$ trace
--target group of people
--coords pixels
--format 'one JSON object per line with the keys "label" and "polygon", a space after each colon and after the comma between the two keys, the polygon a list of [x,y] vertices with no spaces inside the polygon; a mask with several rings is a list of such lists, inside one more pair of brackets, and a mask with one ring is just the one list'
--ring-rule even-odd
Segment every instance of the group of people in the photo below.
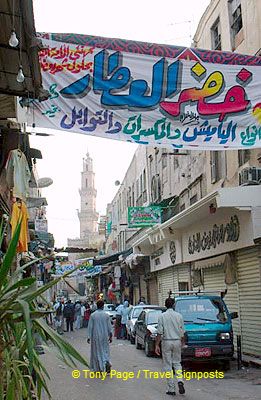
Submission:
{"label": "group of people", "polygon": [[[182,315],[174,310],[175,302],[173,298],[166,298],[165,305],[167,310],[159,316],[156,341],[155,352],[158,355],[162,354],[163,368],[164,372],[169,372],[167,380],[167,389],[166,394],[173,396],[176,394],[175,389],[175,371],[182,371],[181,360],[181,347],[185,344],[184,335],[184,323]],[[109,315],[103,311],[104,305],[104,300],[97,300],[97,310],[91,314],[87,330],[87,342],[91,344],[90,368],[94,371],[106,372],[109,373],[111,369],[110,352],[109,344],[112,342],[112,326]],[[129,310],[129,305],[127,300],[117,307],[115,331],[117,338],[125,338],[127,317]],[[185,390],[182,378],[178,378],[178,385],[179,393],[184,394]]]}
{"label": "group of people", "polygon": [[55,303],[53,307],[54,309],[55,316],[53,321],[53,325],[59,334],[63,334],[65,332],[74,331],[74,327],[77,331],[81,328],[85,327],[87,328],[89,321],[91,313],[97,309],[96,304],[92,301],[90,305],[88,302],[83,303],[78,299],[74,304],[70,299],[65,302],[63,298]]}

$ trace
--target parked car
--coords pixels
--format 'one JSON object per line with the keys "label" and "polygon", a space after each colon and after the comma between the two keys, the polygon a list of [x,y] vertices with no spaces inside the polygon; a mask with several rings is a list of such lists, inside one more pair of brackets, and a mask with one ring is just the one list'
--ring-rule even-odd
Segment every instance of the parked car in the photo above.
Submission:
{"label": "parked car", "polygon": [[195,294],[181,295],[175,298],[175,310],[183,316],[185,328],[186,345],[182,350],[182,357],[183,361],[206,361],[217,360],[222,362],[224,369],[229,369],[230,360],[232,359],[234,351],[233,338],[232,319],[238,317],[237,312],[229,313],[226,304],[221,296],[208,294],[205,292]]}
{"label": "parked car", "polygon": [[105,303],[104,306],[104,310],[110,317],[112,324],[113,322],[113,321],[116,317],[116,306],[113,304],[109,304]]}
{"label": "parked car", "polygon": [[137,320],[135,324],[135,344],[137,349],[144,348],[146,356],[149,357],[155,354],[155,340],[157,335],[157,331],[158,319],[161,313],[167,309],[164,307],[157,307],[159,308],[151,309],[147,308],[142,311]]}
{"label": "parked car", "polygon": [[130,310],[128,317],[128,320],[126,326],[127,330],[127,334],[129,341],[130,339],[131,344],[135,344],[135,328],[134,330],[135,324],[139,316],[144,309],[156,309],[161,308],[161,307],[157,305],[153,305],[143,304],[144,305],[139,305],[133,306]]}

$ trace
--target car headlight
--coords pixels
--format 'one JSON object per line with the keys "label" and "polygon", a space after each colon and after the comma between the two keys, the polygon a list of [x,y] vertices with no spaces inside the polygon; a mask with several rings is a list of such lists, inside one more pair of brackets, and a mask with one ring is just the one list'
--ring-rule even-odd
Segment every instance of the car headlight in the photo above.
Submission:
{"label": "car headlight", "polygon": [[224,332],[220,333],[220,339],[222,340],[226,340],[230,339],[230,333],[228,332]]}

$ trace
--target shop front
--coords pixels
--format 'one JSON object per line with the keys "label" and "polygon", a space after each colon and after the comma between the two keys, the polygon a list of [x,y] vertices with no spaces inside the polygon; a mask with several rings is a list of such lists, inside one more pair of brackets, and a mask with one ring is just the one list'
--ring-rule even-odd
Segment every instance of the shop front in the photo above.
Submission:
{"label": "shop front", "polygon": [[261,186],[224,188],[208,195],[187,209],[155,228],[149,229],[144,237],[133,246],[138,246],[144,250],[150,251],[151,271],[157,270],[159,304],[163,304],[170,291],[194,290],[225,292],[225,300],[230,312],[238,311],[239,318],[233,320],[234,334],[241,335],[243,355],[261,356],[261,343],[258,339],[261,325],[261,247],[260,243],[261,233]]}

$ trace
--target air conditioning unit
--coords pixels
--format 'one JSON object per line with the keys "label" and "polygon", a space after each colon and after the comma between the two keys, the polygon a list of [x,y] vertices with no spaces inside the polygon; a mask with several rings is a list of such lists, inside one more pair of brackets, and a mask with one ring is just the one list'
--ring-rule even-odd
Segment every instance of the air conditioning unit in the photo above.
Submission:
{"label": "air conditioning unit", "polygon": [[261,168],[251,167],[250,167],[243,169],[239,174],[239,185],[246,185],[244,186],[250,185],[261,184]]}

